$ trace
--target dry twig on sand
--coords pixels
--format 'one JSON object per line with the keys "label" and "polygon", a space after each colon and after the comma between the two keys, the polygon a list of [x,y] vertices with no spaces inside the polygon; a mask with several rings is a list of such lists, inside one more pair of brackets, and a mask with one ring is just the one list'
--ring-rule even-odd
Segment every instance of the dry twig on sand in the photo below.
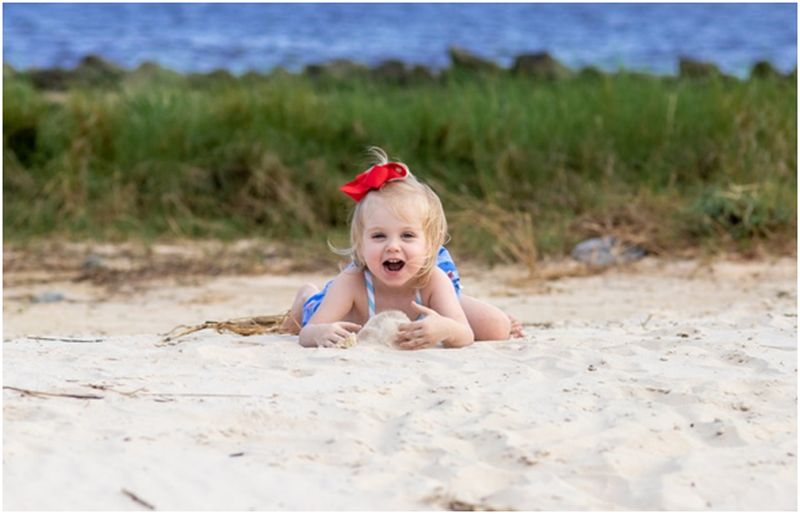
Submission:
{"label": "dry twig on sand", "polygon": [[58,337],[36,336],[25,336],[26,339],[36,340],[51,341],[67,343],[99,343],[104,342],[104,339],[82,339],[76,338]]}
{"label": "dry twig on sand", "polygon": [[10,386],[3,386],[3,389],[6,389],[18,392],[28,396],[41,397],[62,397],[80,399],[103,399],[103,396],[86,394],[55,393],[32,390]]}
{"label": "dry twig on sand", "polygon": [[177,344],[177,339],[198,331],[208,329],[213,329],[220,333],[226,331],[245,336],[278,333],[288,333],[282,327],[289,314],[289,312],[277,315],[269,315],[239,318],[223,321],[207,321],[199,325],[193,326],[180,325],[171,330],[162,340],[160,344]]}
{"label": "dry twig on sand", "polygon": [[135,502],[148,509],[149,510],[155,510],[155,507],[151,504],[143,500],[135,494],[123,488],[121,492]]}

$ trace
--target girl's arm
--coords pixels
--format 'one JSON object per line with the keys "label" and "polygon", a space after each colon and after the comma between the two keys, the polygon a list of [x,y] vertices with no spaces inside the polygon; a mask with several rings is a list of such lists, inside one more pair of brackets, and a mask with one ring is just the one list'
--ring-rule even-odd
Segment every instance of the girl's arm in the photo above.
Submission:
{"label": "girl's arm", "polygon": [[463,310],[450,280],[442,270],[437,268],[431,278],[430,308],[411,303],[420,314],[426,315],[424,319],[401,325],[397,338],[398,346],[405,349],[418,349],[434,346],[441,341],[445,347],[451,348],[468,346],[474,342],[474,335]]}
{"label": "girl's arm", "polygon": [[358,324],[344,321],[353,308],[358,278],[356,274],[345,271],[341,273],[335,278],[318,309],[306,325],[301,330],[299,334],[299,341],[302,346],[307,347],[319,346],[328,347],[336,346],[346,338],[352,332],[357,332],[362,326]]}

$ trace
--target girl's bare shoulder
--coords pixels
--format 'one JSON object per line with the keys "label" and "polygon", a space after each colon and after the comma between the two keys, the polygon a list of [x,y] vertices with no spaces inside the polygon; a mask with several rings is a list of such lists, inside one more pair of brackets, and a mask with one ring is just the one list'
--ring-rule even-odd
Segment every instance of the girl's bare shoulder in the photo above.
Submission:
{"label": "girl's bare shoulder", "polygon": [[452,288],[452,283],[446,272],[444,272],[441,268],[435,267],[432,273],[429,281],[422,291],[430,295],[434,294],[438,291],[440,291],[444,288]]}
{"label": "girl's bare shoulder", "polygon": [[357,290],[356,289],[365,287],[364,276],[363,271],[357,268],[348,268],[341,271],[333,280],[332,286],[336,286],[337,288]]}

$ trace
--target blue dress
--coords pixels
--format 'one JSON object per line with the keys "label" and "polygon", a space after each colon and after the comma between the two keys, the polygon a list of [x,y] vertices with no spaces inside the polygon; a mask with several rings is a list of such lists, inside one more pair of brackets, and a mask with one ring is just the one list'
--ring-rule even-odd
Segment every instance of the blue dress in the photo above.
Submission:
{"label": "blue dress", "polygon": [[[460,277],[457,269],[452,257],[443,245],[437,255],[437,266],[447,274],[451,281],[455,289],[456,294],[460,297],[462,287],[460,281]],[[305,302],[303,308],[301,325],[305,326],[318,309],[322,302],[333,280],[327,282],[323,289],[308,298]]]}

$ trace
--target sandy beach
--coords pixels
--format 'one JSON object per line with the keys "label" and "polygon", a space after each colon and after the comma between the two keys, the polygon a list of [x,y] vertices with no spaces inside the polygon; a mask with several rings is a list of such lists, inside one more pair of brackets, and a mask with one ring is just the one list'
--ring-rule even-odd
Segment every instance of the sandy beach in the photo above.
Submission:
{"label": "sandy beach", "polygon": [[291,335],[244,336],[201,331],[165,346],[161,336],[177,325],[282,312],[298,287],[307,282],[322,284],[331,272],[274,272],[250,275],[158,277],[115,288],[58,272],[5,269],[3,298],[3,508],[10,510],[354,510],[358,509],[429,510],[797,510],[797,270],[795,258],[702,261],[648,258],[624,268],[548,281],[519,279],[525,272],[511,267],[461,267],[466,291],[499,306],[525,323],[525,339],[477,343],[465,349],[404,352],[382,345],[358,345],[349,349],[303,349]]}

